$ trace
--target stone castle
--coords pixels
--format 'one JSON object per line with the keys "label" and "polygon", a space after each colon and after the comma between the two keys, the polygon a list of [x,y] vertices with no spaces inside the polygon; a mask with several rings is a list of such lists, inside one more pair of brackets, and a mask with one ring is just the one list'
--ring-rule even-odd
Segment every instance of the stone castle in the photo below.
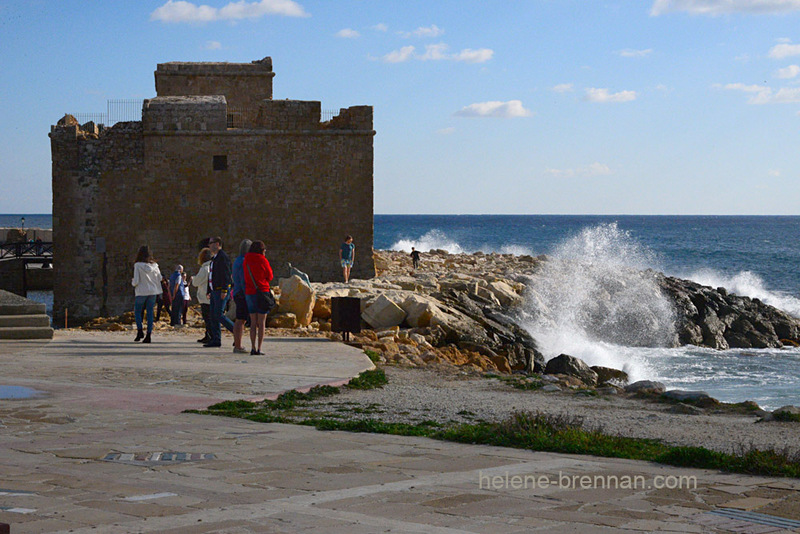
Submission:
{"label": "stone castle", "polygon": [[140,245],[149,244],[163,273],[170,273],[179,262],[192,275],[197,269],[198,242],[210,236],[222,235],[228,255],[234,257],[243,238],[264,240],[276,278],[287,275],[287,262],[307,273],[313,281],[339,281],[342,275],[338,259],[339,246],[346,234],[354,236],[357,247],[352,277],[373,278],[373,112],[370,106],[349,107],[322,123],[320,101],[272,100],[272,58],[249,63],[159,63],[155,72],[156,97],[143,102],[142,121],[118,123],[108,128],[91,122],[81,125],[68,114],[50,132],[53,171],[54,319],[57,325],[67,308],[71,323],[102,315],[116,315],[132,309],[134,292],[130,283],[135,255]]}

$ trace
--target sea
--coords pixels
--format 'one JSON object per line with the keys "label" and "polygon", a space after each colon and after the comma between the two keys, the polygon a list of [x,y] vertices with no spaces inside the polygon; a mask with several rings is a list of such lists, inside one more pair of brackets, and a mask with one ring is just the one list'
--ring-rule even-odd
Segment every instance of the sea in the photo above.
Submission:
{"label": "sea", "polygon": [[[488,252],[536,255],[546,254],[553,259],[532,288],[536,293],[536,306],[527,303],[519,315],[520,324],[531,332],[547,358],[566,352],[591,364],[625,369],[633,380],[645,379],[662,381],[669,388],[701,390],[725,402],[755,401],[767,410],[791,404],[800,406],[800,348],[714,350],[697,347],[641,346],[624,335],[594,330],[580,318],[595,305],[608,284],[628,288],[602,309],[609,317],[637,315],[637,329],[644,323],[654,330],[652,340],[672,323],[669,306],[653,287],[647,287],[634,273],[648,268],[745,296],[757,298],[800,318],[800,217],[783,216],[481,215],[374,215],[374,248],[410,252],[412,246],[424,253],[434,248],[456,253]],[[51,228],[51,215],[0,215],[0,227],[18,226],[23,216],[27,227]],[[544,304],[551,313],[548,321],[538,321],[534,309]],[[48,294],[35,296],[47,302]]]}

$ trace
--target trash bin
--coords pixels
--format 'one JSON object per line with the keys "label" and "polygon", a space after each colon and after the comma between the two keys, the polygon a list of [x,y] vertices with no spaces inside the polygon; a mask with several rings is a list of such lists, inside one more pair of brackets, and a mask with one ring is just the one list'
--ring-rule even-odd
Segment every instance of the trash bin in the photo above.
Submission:
{"label": "trash bin", "polygon": [[342,332],[345,340],[349,340],[349,333],[359,333],[361,330],[361,306],[360,299],[356,297],[331,297],[331,330],[335,332]]}

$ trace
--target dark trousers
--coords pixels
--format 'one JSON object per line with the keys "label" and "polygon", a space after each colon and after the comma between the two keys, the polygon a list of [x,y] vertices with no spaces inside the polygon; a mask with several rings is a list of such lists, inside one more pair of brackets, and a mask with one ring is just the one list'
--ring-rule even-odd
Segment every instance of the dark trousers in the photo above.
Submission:
{"label": "dark trousers", "polygon": [[171,307],[171,326],[180,326],[181,322],[183,303],[183,298],[177,298],[173,300]]}
{"label": "dark trousers", "polygon": [[155,315],[155,320],[159,320],[161,315],[162,308],[165,310],[168,316],[171,316],[171,311],[169,302],[165,301],[163,297],[159,295],[156,300],[157,304],[157,309]]}
{"label": "dark trousers", "polygon": [[205,335],[204,337],[210,340],[211,336],[210,335],[210,304],[201,304],[201,312],[205,327]]}
{"label": "dark trousers", "polygon": [[224,325],[226,329],[232,332],[234,324],[224,314],[227,302],[230,297],[230,291],[226,292],[226,296],[223,300],[220,290],[213,290],[210,294],[209,327],[211,339],[208,344],[217,345],[221,345],[221,326]]}

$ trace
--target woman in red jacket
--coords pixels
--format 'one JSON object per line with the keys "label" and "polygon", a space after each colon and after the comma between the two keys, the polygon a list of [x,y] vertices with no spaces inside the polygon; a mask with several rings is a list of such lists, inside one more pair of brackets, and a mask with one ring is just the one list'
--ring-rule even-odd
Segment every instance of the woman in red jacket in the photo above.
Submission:
{"label": "woman in red jacket", "polygon": [[265,330],[266,317],[270,310],[264,307],[263,301],[257,293],[262,292],[270,293],[270,282],[273,278],[273,272],[265,254],[266,247],[263,241],[254,241],[244,259],[245,295],[251,322],[250,338],[251,342],[251,355],[264,355],[261,351]]}

